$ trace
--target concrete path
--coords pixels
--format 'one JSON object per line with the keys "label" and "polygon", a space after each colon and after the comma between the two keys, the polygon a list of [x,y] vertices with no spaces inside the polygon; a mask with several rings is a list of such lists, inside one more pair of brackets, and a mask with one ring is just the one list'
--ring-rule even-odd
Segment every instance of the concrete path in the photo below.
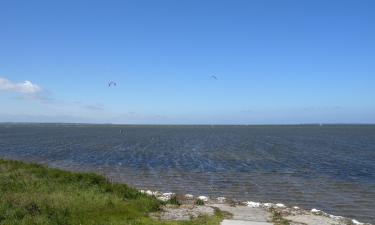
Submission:
{"label": "concrete path", "polygon": [[284,217],[287,219],[292,221],[291,225],[292,224],[299,224],[318,225],[340,225],[345,224],[327,217],[314,215],[308,215],[304,214],[306,215],[300,215],[290,216]]}
{"label": "concrete path", "polygon": [[272,225],[271,223],[265,222],[256,222],[252,221],[238,220],[223,220],[221,224],[222,225]]}
{"label": "concrete path", "polygon": [[270,213],[262,208],[254,208],[246,206],[237,206],[233,207],[225,204],[213,204],[209,206],[218,208],[223,211],[230,212],[233,216],[233,218],[222,221],[221,225],[272,225],[274,224],[270,223],[266,221],[270,221],[271,215]]}
{"label": "concrete path", "polygon": [[233,216],[232,220],[241,220],[248,221],[261,222],[265,222],[270,221],[271,215],[270,213],[262,208],[254,208],[246,206],[237,206],[233,207],[225,204],[211,204],[213,205],[208,205],[210,206],[218,208],[222,211],[230,212]]}

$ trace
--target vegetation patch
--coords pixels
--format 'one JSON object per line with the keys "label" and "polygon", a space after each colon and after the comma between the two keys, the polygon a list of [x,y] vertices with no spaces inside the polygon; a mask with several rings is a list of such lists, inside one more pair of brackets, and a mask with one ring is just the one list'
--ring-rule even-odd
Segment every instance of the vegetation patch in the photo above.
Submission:
{"label": "vegetation patch", "polygon": [[172,197],[165,203],[170,204],[180,206],[181,204],[178,199],[176,195],[172,195]]}
{"label": "vegetation patch", "polygon": [[275,209],[273,208],[270,209],[270,210],[272,214],[272,222],[276,225],[290,225],[290,221],[286,219],[283,218],[281,213]]}
{"label": "vegetation patch", "polygon": [[[37,164],[28,164],[16,161],[0,160],[0,225],[131,225],[199,225],[203,224],[212,225],[219,225],[223,217],[222,212],[216,211],[214,216],[202,216],[190,221],[159,221],[149,217],[149,213],[159,211],[163,203],[155,198],[141,193],[137,190],[124,184],[110,183],[102,176],[91,173],[74,173],[61,170],[48,168]],[[179,204],[177,199],[173,200],[171,198],[173,204]]]}
{"label": "vegetation patch", "polygon": [[196,199],[194,203],[196,205],[205,205],[205,202],[204,201],[200,199]]}

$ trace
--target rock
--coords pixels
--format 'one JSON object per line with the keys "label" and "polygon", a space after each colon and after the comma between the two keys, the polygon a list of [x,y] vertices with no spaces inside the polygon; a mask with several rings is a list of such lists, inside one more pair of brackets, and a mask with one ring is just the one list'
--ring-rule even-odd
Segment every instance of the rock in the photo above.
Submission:
{"label": "rock", "polygon": [[285,208],[286,206],[285,205],[281,203],[279,203],[275,204],[276,207],[281,208]]}
{"label": "rock", "polygon": [[247,204],[246,205],[249,207],[256,208],[261,206],[261,204],[257,202],[249,201],[245,203]]}
{"label": "rock", "polygon": [[161,193],[157,191],[153,192],[152,195],[156,197],[161,196]]}
{"label": "rock", "polygon": [[218,197],[217,200],[219,203],[224,203],[226,200],[226,198],[224,197]]}
{"label": "rock", "polygon": [[162,200],[160,201],[166,202],[171,199],[169,198],[171,197],[160,196],[156,198],[160,200]]}
{"label": "rock", "polygon": [[157,198],[162,201],[166,202],[172,198],[172,196],[176,195],[175,194],[171,192],[167,192],[167,193],[160,194]]}
{"label": "rock", "polygon": [[171,197],[176,194],[173,193],[171,192],[165,192],[167,193],[163,193],[162,196],[167,197]]}
{"label": "rock", "polygon": [[318,213],[322,211],[314,208],[312,209],[311,210],[312,213]]}
{"label": "rock", "polygon": [[274,204],[271,203],[264,203],[261,205],[267,208],[273,207],[271,206]]}
{"label": "rock", "polygon": [[199,196],[198,199],[203,200],[201,201],[207,202],[209,198],[206,196]]}
{"label": "rock", "polygon": [[352,223],[356,224],[357,225],[362,225],[365,223],[362,223],[354,219],[352,219]]}
{"label": "rock", "polygon": [[328,215],[330,218],[338,220],[344,219],[345,218],[341,216],[329,215]]}
{"label": "rock", "polygon": [[187,199],[192,199],[195,197],[191,194],[185,194],[185,196],[183,196]]}

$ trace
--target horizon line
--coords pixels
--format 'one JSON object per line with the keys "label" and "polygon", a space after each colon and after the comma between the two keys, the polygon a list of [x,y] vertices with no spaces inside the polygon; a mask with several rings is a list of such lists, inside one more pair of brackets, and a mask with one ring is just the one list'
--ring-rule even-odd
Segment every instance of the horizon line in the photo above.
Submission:
{"label": "horizon line", "polygon": [[252,123],[254,124],[248,123],[249,124],[243,123],[238,124],[234,123],[199,123],[195,124],[191,123],[159,123],[103,123],[95,123],[81,122],[83,123],[77,122],[1,122],[0,120],[0,124],[40,124],[59,125],[57,124],[65,125],[63,124],[70,125],[104,125],[127,126],[317,126],[348,125],[375,125],[375,123],[258,123],[260,124]]}

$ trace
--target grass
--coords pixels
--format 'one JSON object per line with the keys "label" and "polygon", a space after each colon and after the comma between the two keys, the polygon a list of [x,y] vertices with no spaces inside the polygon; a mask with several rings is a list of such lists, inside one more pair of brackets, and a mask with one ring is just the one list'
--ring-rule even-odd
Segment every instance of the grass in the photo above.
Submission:
{"label": "grass", "polygon": [[172,197],[165,203],[170,204],[180,206],[181,204],[178,199],[176,195],[172,195]]}
{"label": "grass", "polygon": [[211,225],[219,225],[224,215],[217,209],[214,216],[203,216],[190,221],[159,221],[151,219],[147,214],[158,211],[163,203],[155,198],[147,196],[124,184],[110,183],[102,176],[91,173],[74,173],[61,170],[48,168],[37,164],[28,164],[16,161],[4,160],[0,160],[0,225],[200,225],[204,224]]}
{"label": "grass", "polygon": [[274,224],[275,225],[290,225],[290,224],[289,220],[287,220],[283,218],[281,213],[275,209],[273,208],[270,209],[270,210],[272,214],[272,221]]}

